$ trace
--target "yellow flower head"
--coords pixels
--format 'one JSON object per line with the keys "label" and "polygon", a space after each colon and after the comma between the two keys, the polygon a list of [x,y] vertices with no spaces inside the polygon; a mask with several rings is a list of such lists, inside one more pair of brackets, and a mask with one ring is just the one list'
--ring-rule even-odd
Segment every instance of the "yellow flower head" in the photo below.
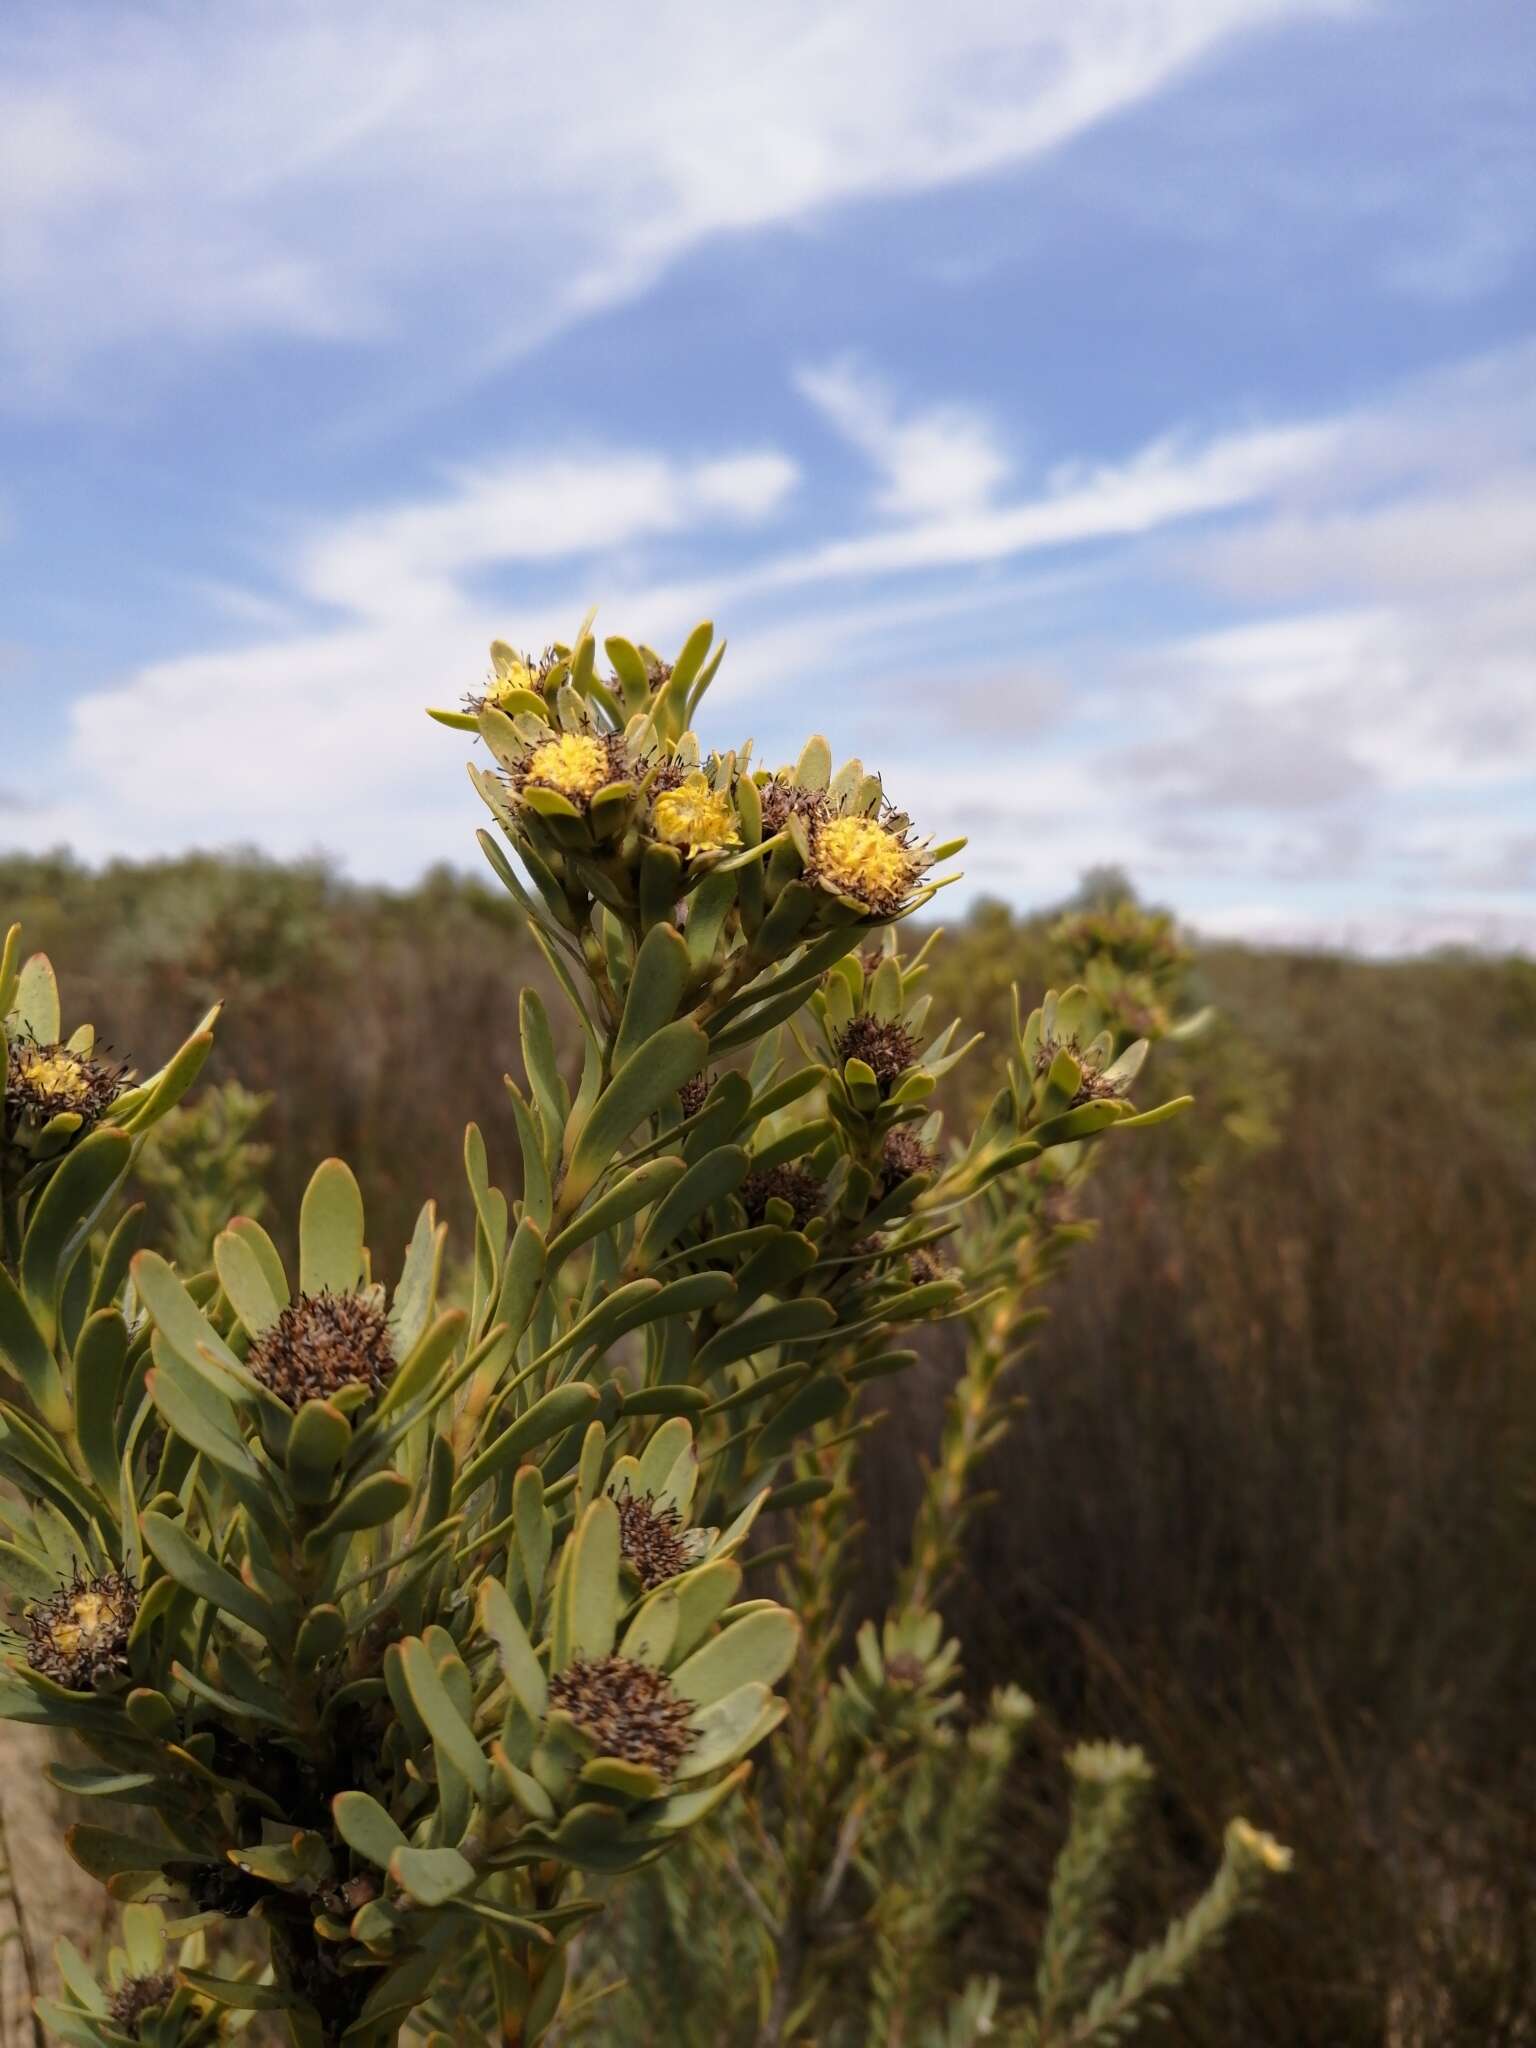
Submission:
{"label": "yellow flower head", "polygon": [[93,1092],[90,1070],[78,1056],[61,1047],[24,1047],[14,1061],[17,1078],[27,1090],[62,1107],[86,1102]]}
{"label": "yellow flower head", "polygon": [[534,749],[525,766],[522,780],[553,789],[578,804],[587,802],[613,778],[609,748],[602,739],[589,735],[565,734],[544,742]]}
{"label": "yellow flower head", "polygon": [[66,1114],[77,1116],[83,1125],[91,1125],[102,1116],[121,1092],[127,1072],[123,1067],[61,1044],[39,1042],[26,1037],[9,1041],[4,1093],[7,1127],[24,1118],[33,1125]]}
{"label": "yellow flower head", "polygon": [[919,861],[900,836],[876,819],[857,816],[834,818],[816,828],[813,850],[815,874],[826,886],[878,912],[892,912],[904,902],[920,870]]}
{"label": "yellow flower head", "polygon": [[654,802],[653,821],[656,836],[666,844],[685,849],[689,857],[734,846],[739,842],[736,817],[728,794],[713,790],[703,772],[693,771],[678,787],[664,791]]}

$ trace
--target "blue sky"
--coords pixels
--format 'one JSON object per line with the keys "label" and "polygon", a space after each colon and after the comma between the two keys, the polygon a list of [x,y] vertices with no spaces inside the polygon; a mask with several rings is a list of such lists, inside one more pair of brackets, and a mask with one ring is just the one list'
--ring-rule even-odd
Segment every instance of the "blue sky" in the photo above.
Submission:
{"label": "blue sky", "polygon": [[780,760],[813,725],[882,770],[892,796],[938,834],[970,831],[966,887],[1039,904],[1106,859],[1207,930],[1396,948],[1453,939],[1536,944],[1536,16],[1510,0],[1116,0],[615,6],[14,0],[0,17],[0,845],[70,844],[91,858],[244,842],[287,855],[325,848],[357,875],[405,881],[434,861],[474,859],[460,748],[419,714],[476,686],[493,634],[537,648],[598,604],[600,626],[669,647],[706,615],[732,640],[705,735]]}

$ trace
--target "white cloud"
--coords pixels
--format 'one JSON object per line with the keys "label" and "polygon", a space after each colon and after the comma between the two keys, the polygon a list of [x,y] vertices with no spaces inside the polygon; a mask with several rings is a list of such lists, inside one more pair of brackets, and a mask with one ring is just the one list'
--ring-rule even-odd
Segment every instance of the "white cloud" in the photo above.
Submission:
{"label": "white cloud", "polygon": [[850,357],[829,364],[803,369],[796,378],[799,389],[822,411],[839,433],[869,458],[884,480],[875,500],[878,509],[898,519],[952,517],[978,512],[992,499],[1011,468],[998,444],[995,431],[979,410],[951,403],[925,408],[901,418],[887,389]]}
{"label": "white cloud", "polygon": [[505,460],[493,467],[456,473],[440,496],[347,519],[316,536],[302,553],[297,580],[310,597],[365,617],[416,615],[454,609],[463,577],[476,569],[513,562],[552,562],[597,554],[640,539],[684,531],[707,517],[750,523],[772,514],[796,483],[796,466],[776,451],[756,451],[688,464],[650,453],[619,453],[595,449]]}
{"label": "white cloud", "polygon": [[674,257],[711,235],[790,220],[844,201],[936,187],[1031,158],[1151,94],[1233,35],[1296,16],[1299,0],[1038,0],[956,0],[938,9],[909,0],[793,1],[755,11],[690,0],[650,9],[473,0],[337,0],[322,10],[294,0],[207,9],[182,0],[154,10],[102,10],[78,0],[21,0],[0,30],[0,294],[9,306],[0,362],[13,401],[112,400],[117,387],[87,374],[99,354],[133,344],[142,370],[172,345],[252,332],[365,339],[415,324],[440,358],[448,336],[484,363],[531,344],[570,319],[644,289]]}

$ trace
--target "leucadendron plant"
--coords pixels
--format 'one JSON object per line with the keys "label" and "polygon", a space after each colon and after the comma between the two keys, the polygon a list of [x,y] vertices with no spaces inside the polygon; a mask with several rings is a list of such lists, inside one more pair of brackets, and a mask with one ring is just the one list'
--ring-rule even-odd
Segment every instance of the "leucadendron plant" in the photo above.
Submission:
{"label": "leucadendron plant", "polygon": [[484,690],[440,721],[477,732],[473,779],[495,822],[481,842],[551,967],[566,1007],[557,1024],[531,989],[507,1029],[519,1157],[516,1200],[496,1188],[475,1126],[464,1150],[475,1223],[461,1300],[439,1299],[445,1231],[427,1202],[390,1290],[375,1275],[358,1183],[340,1160],[317,1167],[296,1218],[297,1264],[248,1216],[219,1232],[207,1270],[180,1270],[113,1212],[141,1132],[178,1096],[207,1047],[203,1030],[156,1080],[134,1089],[78,1035],[63,1043],[47,965],[5,966],[6,1106],[0,1356],[13,1382],[0,1414],[12,1644],[0,1676],[0,1712],[75,1738],[55,1780],[104,1816],[70,1830],[71,1853],[137,1915],[102,1984],[71,1957],[45,2022],[72,2042],[192,2042],[260,2016],[298,2046],[540,2039],[563,2012],[569,1939],[626,1873],[662,1857],[735,1793],[779,1719],[802,1628],[792,1605],[753,1590],[748,1535],[765,1511],[783,1527],[836,1488],[820,1463],[852,1432],[855,1390],[906,1365],[911,1324],[975,1313],[992,1281],[944,1255],[965,1210],[1033,1161],[1158,1117],[1131,1104],[1139,1053],[1108,1060],[1076,990],[1052,999],[982,1128],[946,1145],[930,1103],[957,1029],[932,1030],[918,969],[901,964],[891,928],[933,899],[950,846],[922,842],[872,772],[811,739],[793,767],[753,768],[749,748],[706,750],[690,727],[720,656],[701,626],[672,663],[613,639],[604,676],[589,629],[535,662],[497,643]]}

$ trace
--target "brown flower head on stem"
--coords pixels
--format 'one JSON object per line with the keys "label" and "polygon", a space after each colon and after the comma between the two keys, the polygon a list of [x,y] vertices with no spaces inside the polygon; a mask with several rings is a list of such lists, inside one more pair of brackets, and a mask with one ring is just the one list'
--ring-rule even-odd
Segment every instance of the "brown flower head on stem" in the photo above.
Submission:
{"label": "brown flower head on stem", "polygon": [[932,1173],[938,1164],[938,1155],[919,1136],[913,1124],[903,1124],[890,1132],[885,1139],[882,1154],[882,1187],[888,1193],[912,1175]]}
{"label": "brown flower head on stem", "polygon": [[663,1671],[613,1653],[600,1659],[577,1658],[550,1680],[549,1705],[565,1711],[594,1744],[598,1754],[649,1767],[668,1780],[696,1740],[692,1702],[677,1693]]}
{"label": "brown flower head on stem", "polygon": [[108,2004],[108,2014],[114,2025],[135,2039],[139,2039],[140,2023],[151,2010],[162,2009],[169,2003],[177,1988],[177,1978],[173,1971],[165,1970],[157,1973],[127,1977],[113,1993]]}
{"label": "brown flower head on stem", "polygon": [[655,1493],[636,1494],[626,1485],[613,1497],[619,1514],[621,1555],[634,1570],[647,1591],[684,1571],[694,1562],[698,1548],[695,1533],[684,1529],[679,1507],[670,1502],[658,1505]]}
{"label": "brown flower head on stem", "polygon": [[852,1018],[835,1039],[835,1051],[842,1062],[857,1058],[870,1067],[883,1091],[887,1092],[899,1077],[913,1062],[918,1050],[918,1040],[900,1021],[882,1019],[867,1013]]}
{"label": "brown flower head on stem", "polygon": [[34,1670],[72,1691],[89,1691],[126,1674],[128,1642],[139,1607],[138,1589],[133,1579],[119,1569],[88,1576],[76,1569],[71,1580],[26,1610],[22,1624],[28,1665]]}
{"label": "brown flower head on stem", "polygon": [[791,1162],[747,1174],[738,1191],[750,1225],[764,1222],[769,1201],[776,1200],[785,1202],[790,1207],[794,1229],[801,1230],[822,1209],[823,1183],[808,1167]]}
{"label": "brown flower head on stem", "polygon": [[396,1365],[386,1314],[370,1294],[325,1292],[299,1295],[252,1343],[245,1362],[252,1375],[295,1411],[309,1399],[326,1399],[347,1385],[363,1383],[376,1398],[392,1375]]}

